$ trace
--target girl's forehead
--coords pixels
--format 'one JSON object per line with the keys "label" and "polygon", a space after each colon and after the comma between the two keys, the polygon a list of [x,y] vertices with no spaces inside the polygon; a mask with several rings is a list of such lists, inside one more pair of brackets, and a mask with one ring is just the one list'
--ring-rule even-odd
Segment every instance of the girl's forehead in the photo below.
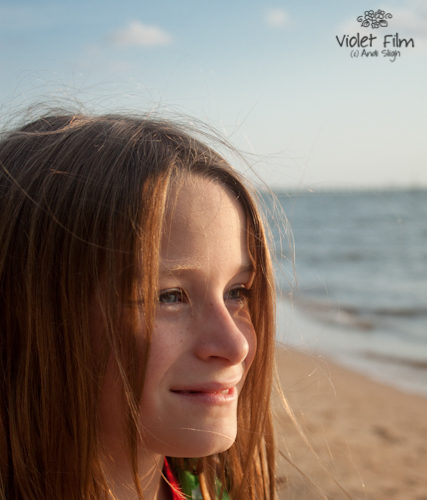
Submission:
{"label": "girl's forehead", "polygon": [[237,201],[235,196],[228,188],[217,181],[204,178],[200,176],[188,176],[177,185],[172,188],[169,196],[166,213],[166,221],[175,224],[191,224],[192,227],[204,227],[208,229],[219,220],[226,225],[227,214],[231,217],[230,222],[236,220],[236,215],[241,224],[245,224],[245,216],[241,204]]}
{"label": "girl's forehead", "polygon": [[161,250],[161,259],[166,262],[181,260],[183,265],[193,259],[198,259],[201,263],[207,260],[226,263],[227,259],[232,259],[242,264],[247,264],[249,259],[246,240],[246,219],[242,207],[229,190],[217,182],[200,178],[189,182],[184,182],[173,196],[174,202],[169,205],[163,230]]}

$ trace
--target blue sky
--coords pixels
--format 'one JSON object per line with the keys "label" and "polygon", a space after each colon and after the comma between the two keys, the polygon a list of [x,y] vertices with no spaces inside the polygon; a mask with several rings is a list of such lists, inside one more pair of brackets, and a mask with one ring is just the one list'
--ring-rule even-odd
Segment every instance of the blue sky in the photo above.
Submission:
{"label": "blue sky", "polygon": [[[0,108],[2,119],[31,103],[64,104],[78,100],[90,111],[143,111],[155,109],[168,115],[172,113],[191,115],[214,126],[241,150],[246,151],[256,173],[266,182],[275,187],[312,189],[316,190],[330,187],[427,186],[427,2],[423,0],[401,0],[375,4],[359,1],[328,0],[267,2],[254,0],[215,1],[197,0],[121,1],[104,0],[40,1],[0,1]],[[379,38],[370,50],[379,49],[379,56],[351,58],[349,48],[339,47],[335,36],[373,33]],[[381,41],[386,32],[415,40],[415,47],[404,49],[393,63],[381,54]],[[381,9],[394,15],[386,29],[362,28],[355,19],[369,9]]]}

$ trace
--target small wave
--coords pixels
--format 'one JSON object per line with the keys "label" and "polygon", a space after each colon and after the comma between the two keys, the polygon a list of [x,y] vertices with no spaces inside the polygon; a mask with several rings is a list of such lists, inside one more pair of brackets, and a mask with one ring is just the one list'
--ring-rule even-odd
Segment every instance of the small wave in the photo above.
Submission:
{"label": "small wave", "polygon": [[415,369],[422,370],[427,370],[427,360],[423,359],[412,359],[394,355],[375,352],[369,351],[363,351],[362,354],[367,358],[385,362],[391,363],[408,366]]}
{"label": "small wave", "polygon": [[336,252],[328,249],[328,251],[324,253],[309,253],[305,254],[301,251],[298,256],[300,265],[302,263],[310,265],[318,264],[327,265],[332,265],[336,267],[337,263],[349,263],[353,264],[355,263],[372,262],[380,259],[375,254],[365,253],[354,251],[346,251]]}
{"label": "small wave", "polygon": [[296,306],[307,314],[325,322],[344,326],[355,327],[364,330],[371,330],[382,324],[385,319],[389,318],[408,319],[427,318],[427,306],[408,306],[386,307],[360,307],[355,305],[351,305],[313,299],[312,297],[300,296],[295,296],[294,301]]}
{"label": "small wave", "polygon": [[317,301],[301,297],[297,297],[294,302],[296,306],[302,310],[307,314],[317,319],[330,324],[356,328],[367,331],[373,330],[376,325],[372,319],[364,316],[363,311],[357,307],[328,302]]}
{"label": "small wave", "polygon": [[394,317],[411,318],[422,317],[427,316],[427,307],[406,307],[402,307],[390,308],[385,307],[383,308],[374,308],[370,310],[366,309],[369,313],[380,316]]}

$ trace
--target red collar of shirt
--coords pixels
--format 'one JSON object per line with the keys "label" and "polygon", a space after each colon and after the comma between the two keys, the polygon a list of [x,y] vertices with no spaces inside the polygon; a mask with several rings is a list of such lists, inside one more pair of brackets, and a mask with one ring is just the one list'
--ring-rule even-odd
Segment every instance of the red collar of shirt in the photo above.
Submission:
{"label": "red collar of shirt", "polygon": [[168,485],[172,496],[171,495],[172,500],[181,500],[185,499],[178,482],[174,475],[166,458],[165,457],[163,471],[166,478],[169,483]]}

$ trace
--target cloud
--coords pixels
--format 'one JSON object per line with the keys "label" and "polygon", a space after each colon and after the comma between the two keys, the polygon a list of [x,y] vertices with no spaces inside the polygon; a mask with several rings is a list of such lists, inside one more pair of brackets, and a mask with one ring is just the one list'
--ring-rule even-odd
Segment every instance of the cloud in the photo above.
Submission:
{"label": "cloud", "polygon": [[288,25],[289,21],[289,16],[285,10],[281,8],[273,8],[267,10],[265,14],[265,20],[268,25],[275,28],[282,28],[287,25]]}
{"label": "cloud", "polygon": [[401,8],[395,8],[390,10],[393,14],[395,22],[393,23],[393,27],[398,31],[401,36],[406,38],[413,37],[415,42],[416,52],[422,51],[425,55],[427,51],[427,4],[423,1],[413,0],[408,2]]}
{"label": "cloud", "polygon": [[156,26],[146,25],[138,21],[131,21],[127,27],[120,29],[111,35],[111,39],[114,44],[118,46],[129,47],[145,47],[164,46],[170,44],[172,40],[172,38],[167,32]]}
{"label": "cloud", "polygon": [[417,36],[423,38],[427,38],[427,3],[416,0],[414,1],[408,1],[402,8],[390,8],[390,12],[392,12],[394,20],[392,25],[403,32],[406,31],[410,35]]}
{"label": "cloud", "polygon": [[[386,12],[391,13],[393,17],[389,21],[388,30],[398,31],[401,36],[412,36],[423,40],[427,39],[427,2],[424,0],[408,0],[398,8],[388,5],[382,5],[380,8]],[[356,20],[359,15],[363,15],[363,10],[359,9],[355,14],[353,19],[348,19],[338,26],[338,31],[350,33],[364,30]],[[372,32],[377,33],[374,29]],[[381,33],[382,28],[378,33]],[[369,34],[372,31],[368,30]]]}

